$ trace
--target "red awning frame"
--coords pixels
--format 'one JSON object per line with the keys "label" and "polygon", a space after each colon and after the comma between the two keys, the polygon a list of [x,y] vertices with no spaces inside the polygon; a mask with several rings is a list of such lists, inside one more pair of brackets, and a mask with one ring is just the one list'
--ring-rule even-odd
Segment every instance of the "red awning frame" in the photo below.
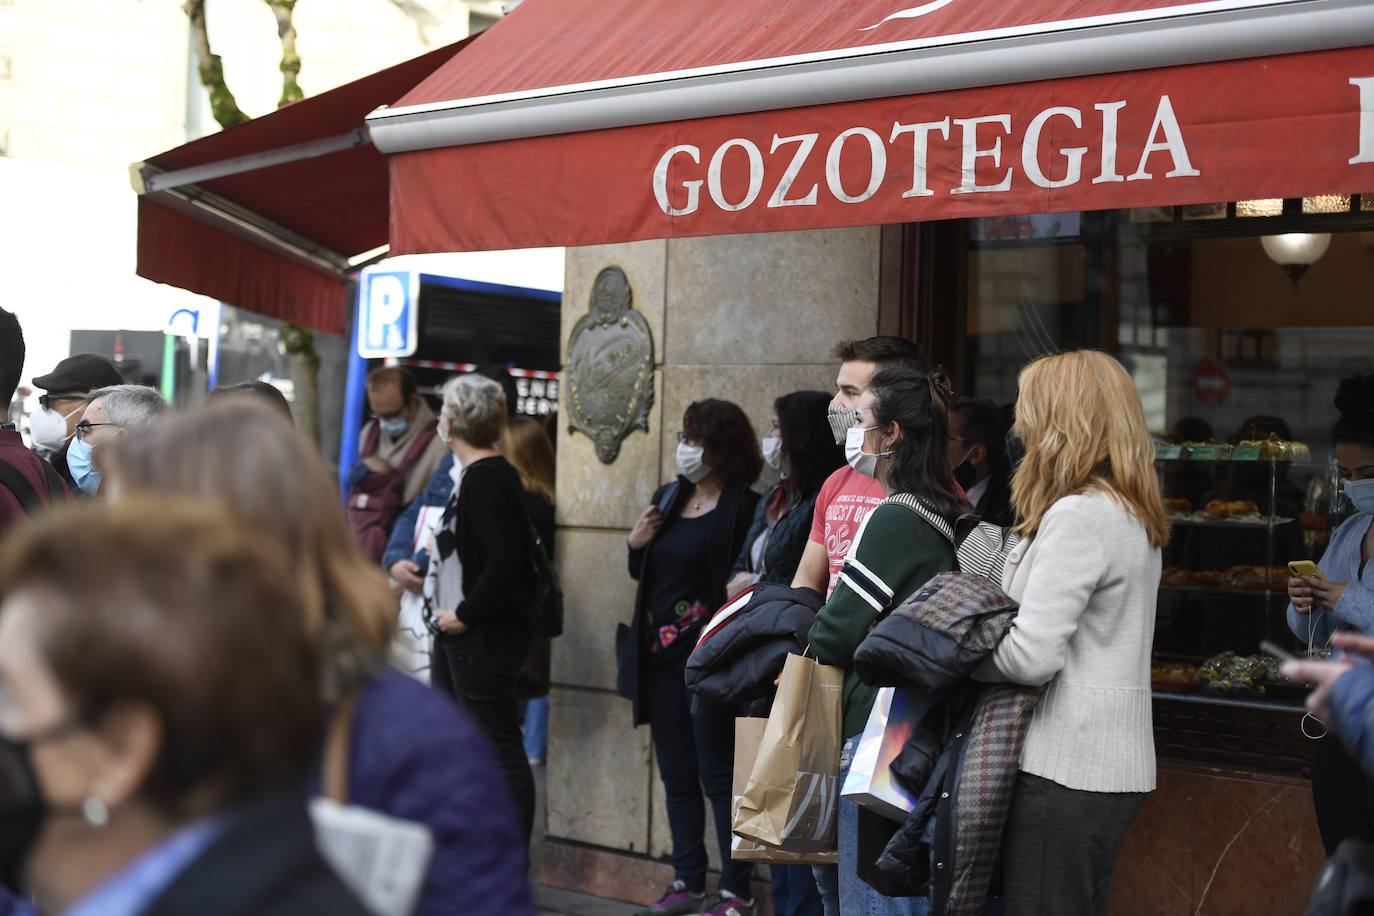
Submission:
{"label": "red awning frame", "polygon": [[357,270],[384,254],[389,236],[388,163],[372,143],[363,118],[371,109],[395,101],[470,43],[472,37],[131,165],[130,182],[138,196],[139,216],[137,274],[151,280],[175,285],[256,312],[339,335],[346,326],[348,284]]}

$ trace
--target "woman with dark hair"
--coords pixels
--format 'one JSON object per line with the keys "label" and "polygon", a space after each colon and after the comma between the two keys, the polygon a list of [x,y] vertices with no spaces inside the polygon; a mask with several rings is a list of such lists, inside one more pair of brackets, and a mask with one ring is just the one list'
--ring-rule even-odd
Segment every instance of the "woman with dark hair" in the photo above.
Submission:
{"label": "woman with dark hair", "polygon": [[769,434],[762,441],[763,458],[782,478],[759,504],[743,548],[734,564],[727,594],[732,596],[757,583],[790,584],[809,537],[809,528],[818,491],[829,475],[844,464],[843,448],[834,442],[827,417],[830,396],[821,391],[800,391],[780,396],[774,403],[774,414]]}
{"label": "woman with dark hair", "polygon": [[[853,667],[854,653],[877,619],[889,612],[939,572],[955,569],[955,552],[949,540],[910,508],[885,500],[864,517],[833,593],[818,615],[810,633],[811,646],[819,662],[844,668],[843,737],[840,778],[842,784],[878,690],[859,681]],[[848,434],[846,451],[857,452],[850,465],[880,481],[886,495],[909,494],[951,524],[971,508],[954,490],[947,454],[946,383],[902,368],[879,371],[858,401],[858,417]],[[840,909],[844,914],[908,914],[926,911],[923,898],[886,898],[857,875],[858,805],[841,799],[838,807],[839,889]]]}
{"label": "woman with dark hair", "polygon": [[[749,488],[764,464],[753,428],[741,409],[731,402],[711,399],[690,403],[685,412],[677,450],[678,478],[658,489],[628,536],[630,575],[639,581],[632,622],[617,633],[620,693],[633,701],[634,724],[649,724],[665,795],[672,842],[675,880],[645,914],[724,913],[751,916],[750,863],[730,861],[732,782],[735,707],[688,697],[684,679],[685,662],[706,618],[724,601],[729,567],[743,545],[759,496]],[[724,863],[717,896],[705,900],[707,855],[704,843],[703,790],[711,806]]]}
{"label": "woman with dark hair", "polygon": [[[1374,565],[1369,564],[1374,548],[1374,374],[1342,379],[1335,400],[1340,415],[1331,429],[1335,455],[1344,491],[1357,512],[1333,532],[1329,545],[1318,564],[1322,577],[1304,576],[1289,579],[1288,623],[1293,633],[1311,649],[1329,646],[1335,633],[1352,632],[1374,636]],[[1312,775],[1313,797],[1319,829],[1328,855],[1348,836],[1374,842],[1374,790],[1357,761],[1334,736],[1314,740]]]}
{"label": "woman with dark hair", "polygon": [[[782,478],[759,503],[745,542],[734,565],[727,593],[732,596],[757,583],[789,585],[795,574],[808,541],[817,496],[827,477],[844,464],[843,448],[835,443],[827,416],[831,396],[821,391],[795,391],[774,400],[772,425],[762,444],[763,458]],[[769,866],[774,910],[779,916],[820,916],[823,908],[810,865],[773,865]]]}

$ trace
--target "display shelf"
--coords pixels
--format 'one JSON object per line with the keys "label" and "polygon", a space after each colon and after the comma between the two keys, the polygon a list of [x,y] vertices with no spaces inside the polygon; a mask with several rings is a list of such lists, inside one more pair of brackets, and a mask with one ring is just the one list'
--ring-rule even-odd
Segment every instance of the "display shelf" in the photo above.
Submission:
{"label": "display shelf", "polygon": [[1271,699],[1262,697],[1244,698],[1210,695],[1199,692],[1152,690],[1152,697],[1156,700],[1169,700],[1218,707],[1225,707],[1237,709],[1252,709],[1270,711],[1289,711],[1304,712],[1305,708],[1302,701],[1285,699]]}
{"label": "display shelf", "polygon": [[1174,516],[1169,516],[1167,520],[1170,525],[1184,527],[1212,527],[1239,530],[1265,530],[1271,527],[1275,527],[1294,523],[1297,519],[1290,517],[1283,517],[1244,519],[1197,519]]}
{"label": "display shelf", "polygon": [[1267,590],[1200,586],[1177,586],[1160,584],[1159,592],[1185,592],[1217,595],[1240,596],[1252,596],[1260,598],[1267,598],[1272,596],[1287,593],[1276,590]]}

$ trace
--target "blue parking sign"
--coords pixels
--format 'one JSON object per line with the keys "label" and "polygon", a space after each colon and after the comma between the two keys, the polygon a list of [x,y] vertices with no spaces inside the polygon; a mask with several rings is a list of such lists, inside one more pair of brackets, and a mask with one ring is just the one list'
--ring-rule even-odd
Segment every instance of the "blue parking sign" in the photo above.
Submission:
{"label": "blue parking sign", "polygon": [[357,348],[359,355],[365,358],[401,357],[413,354],[417,347],[418,313],[417,305],[418,275],[413,271],[364,271],[361,278],[357,330]]}

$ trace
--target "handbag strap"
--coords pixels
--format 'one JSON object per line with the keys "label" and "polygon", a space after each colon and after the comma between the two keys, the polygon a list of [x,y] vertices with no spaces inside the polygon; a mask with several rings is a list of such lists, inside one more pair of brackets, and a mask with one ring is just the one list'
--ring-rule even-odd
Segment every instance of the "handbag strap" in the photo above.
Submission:
{"label": "handbag strap", "polygon": [[349,750],[356,708],[361,692],[361,685],[351,689],[345,696],[334,713],[325,742],[321,779],[322,795],[342,805],[348,804]]}

